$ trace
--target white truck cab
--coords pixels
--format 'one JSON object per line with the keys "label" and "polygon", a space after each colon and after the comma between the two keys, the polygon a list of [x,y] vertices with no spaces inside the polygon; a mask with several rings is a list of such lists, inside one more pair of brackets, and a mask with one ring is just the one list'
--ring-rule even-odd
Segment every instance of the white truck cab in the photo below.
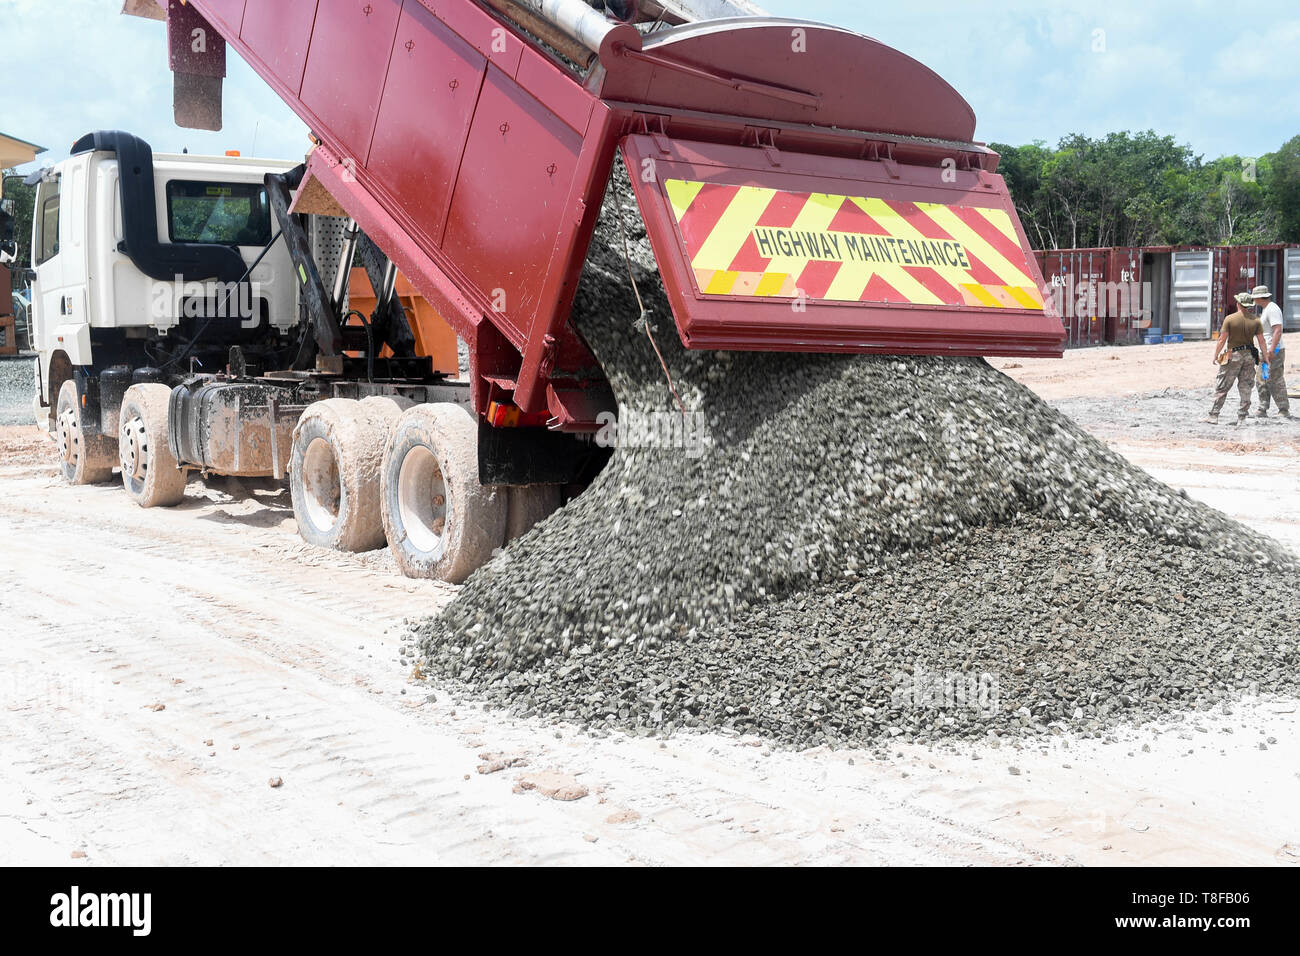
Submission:
{"label": "white truck cab", "polygon": [[[125,491],[142,508],[179,504],[191,474],[287,479],[300,534],[311,544],[340,550],[369,551],[389,541],[391,514],[410,514],[413,532],[393,532],[400,567],[408,573],[462,580],[507,539],[560,505],[560,481],[515,493],[520,504],[509,524],[505,490],[479,483],[478,434],[468,381],[438,370],[411,327],[412,314],[431,344],[447,325],[410,298],[411,316],[399,293],[397,265],[333,202],[302,192],[306,164],[223,157],[159,155],[130,133],[110,130],[91,133],[74,144],[70,157],[39,175],[33,226],[33,345],[37,352],[34,410],[58,444],[63,476],[72,485],[107,483],[117,474]],[[381,479],[391,432],[410,433],[400,453],[415,462],[400,481]],[[348,290],[354,263],[370,284],[353,299]],[[447,501],[467,502],[448,533]],[[455,471],[443,476],[437,462],[455,460]]]}
{"label": "white truck cab", "polygon": [[[79,371],[92,387],[97,372],[114,365],[165,367],[202,328],[204,340],[223,347],[233,342],[272,346],[300,321],[291,257],[283,243],[275,243],[242,282],[238,281],[273,239],[275,226],[262,178],[268,173],[286,173],[295,163],[224,156],[153,154],[142,141],[121,133],[96,133],[79,141],[73,155],[41,173],[33,213],[31,346],[37,353],[35,408],[38,421],[54,425],[59,389]],[[180,361],[181,371],[214,360],[196,347]]]}

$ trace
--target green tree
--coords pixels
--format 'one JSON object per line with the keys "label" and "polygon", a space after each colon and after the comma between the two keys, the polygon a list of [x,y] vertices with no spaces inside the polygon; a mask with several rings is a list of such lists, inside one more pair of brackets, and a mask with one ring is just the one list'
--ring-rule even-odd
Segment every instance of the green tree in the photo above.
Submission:
{"label": "green tree", "polygon": [[1056,248],[1058,244],[1053,222],[1048,214],[1048,206],[1043,197],[1043,169],[1052,152],[1041,140],[1025,146],[1017,147],[1006,144],[993,143],[989,146],[1001,156],[998,171],[1005,179],[1022,223],[1031,242],[1038,248]]}
{"label": "green tree", "polygon": [[[1265,182],[1271,205],[1277,215],[1280,241],[1300,242],[1300,136],[1296,136],[1283,145],[1277,152],[1261,158],[1261,179]],[[1263,168],[1266,160],[1268,168]]]}
{"label": "green tree", "polygon": [[1077,133],[1066,137],[1053,150],[1038,142],[1022,147],[993,144],[1002,157],[1001,169],[1029,238],[1039,248],[1133,245],[1230,244],[1300,241],[1300,136],[1293,139],[1277,152],[1254,160],[1229,155],[1208,163],[1171,137],[1149,131],[1112,133],[1095,139]]}

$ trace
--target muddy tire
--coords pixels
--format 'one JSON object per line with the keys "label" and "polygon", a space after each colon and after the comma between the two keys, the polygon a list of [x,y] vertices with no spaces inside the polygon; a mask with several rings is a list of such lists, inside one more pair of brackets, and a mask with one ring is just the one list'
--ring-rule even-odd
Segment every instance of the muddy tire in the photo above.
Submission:
{"label": "muddy tire", "polygon": [[57,401],[55,436],[59,446],[62,474],[70,484],[80,485],[111,481],[113,469],[117,461],[117,449],[112,439],[102,435],[87,435],[83,426],[83,417],[74,380],[67,380],[61,386]]}
{"label": "muddy tire", "polygon": [[413,400],[399,396],[370,396],[360,400],[359,405],[370,414],[386,424],[387,429],[391,430],[404,411],[416,404]]}
{"label": "muddy tire", "polygon": [[508,514],[505,538],[507,544],[526,532],[561,506],[562,486],[553,484],[536,484],[524,486],[510,486],[508,492]]}
{"label": "muddy tire", "polygon": [[460,583],[491,558],[493,551],[504,544],[507,519],[507,499],[504,489],[478,483],[477,423],[472,413],[453,403],[417,404],[404,412],[392,430],[383,458],[383,520],[391,552],[403,574]]}
{"label": "muddy tire", "polygon": [[118,452],[123,486],[128,495],[142,507],[172,506],[183,500],[188,473],[179,467],[168,443],[168,407],[171,390],[165,384],[135,384],[124,393],[119,420]]}
{"label": "muddy tire", "polygon": [[384,528],[380,513],[381,503],[380,471],[386,433],[383,416],[353,400],[330,399],[310,404],[295,427],[290,461],[289,480],[294,513],[301,538],[312,545],[341,551],[358,552],[374,550],[384,545]]}

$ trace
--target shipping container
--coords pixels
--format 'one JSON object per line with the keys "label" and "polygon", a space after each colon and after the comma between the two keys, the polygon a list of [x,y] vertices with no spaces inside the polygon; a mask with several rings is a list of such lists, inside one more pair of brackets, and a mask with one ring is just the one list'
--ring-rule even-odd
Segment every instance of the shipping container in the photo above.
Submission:
{"label": "shipping container", "polygon": [[1104,323],[1100,315],[1099,296],[1108,274],[1108,251],[1103,249],[1047,250],[1036,254],[1045,281],[1044,298],[1053,302],[1062,318],[1067,336],[1065,345],[1069,348],[1099,345],[1104,342]]}
{"label": "shipping container", "polygon": [[1169,333],[1182,335],[1187,339],[1208,339],[1217,331],[1223,319],[1222,304],[1226,279],[1226,249],[1212,247],[1208,248],[1179,248],[1171,250],[1171,291],[1167,328]]}
{"label": "shipping container", "polygon": [[1140,344],[1152,327],[1152,314],[1143,292],[1145,270],[1143,252],[1140,247],[1113,247],[1110,251],[1110,285],[1107,290],[1105,306],[1105,343],[1110,344]]}
{"label": "shipping container", "polygon": [[1283,250],[1283,275],[1281,281],[1282,300],[1280,304],[1284,312],[1284,329],[1288,331],[1300,331],[1300,247],[1291,247]]}
{"label": "shipping container", "polygon": [[1114,343],[1139,342],[1151,319],[1144,312],[1142,292],[1143,263],[1140,249],[1125,247],[1041,251],[1036,254],[1045,282],[1044,296],[1051,298],[1061,315],[1067,334],[1067,347],[1083,347]]}
{"label": "shipping container", "polygon": [[1185,340],[1210,338],[1217,334],[1225,317],[1236,309],[1234,294],[1265,284],[1284,311],[1286,329],[1300,331],[1300,245],[1273,244],[1233,246],[1158,246],[1044,250],[1036,253],[1045,281],[1044,295],[1054,297],[1067,331],[1067,347],[1164,341],[1170,336],[1181,336]]}

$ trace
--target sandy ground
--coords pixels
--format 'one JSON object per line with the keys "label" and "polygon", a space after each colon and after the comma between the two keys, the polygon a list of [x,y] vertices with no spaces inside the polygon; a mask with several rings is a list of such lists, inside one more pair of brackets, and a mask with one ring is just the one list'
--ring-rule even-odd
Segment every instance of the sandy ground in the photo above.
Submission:
{"label": "sandy ground", "polygon": [[1130,459],[1163,481],[1300,550],[1300,377],[1289,376],[1294,421],[1276,415],[1258,419],[1258,394],[1252,395],[1251,416],[1240,425],[1233,425],[1239,400],[1234,387],[1216,425],[1203,422],[1213,402],[1213,345],[1204,341],[1169,345],[1095,348],[1067,352],[1063,360],[994,359],[991,364],[1029,387]]}
{"label": "sandy ground", "polygon": [[[348,557],[309,549],[297,538],[287,495],[272,484],[192,481],[181,508],[141,511],[113,485],[68,489],[54,476],[52,446],[34,427],[0,427],[0,864],[288,863],[477,863],[1300,864],[1300,724],[1296,701],[1250,698],[1229,709],[1099,737],[1062,736],[1028,746],[1002,740],[944,751],[904,746],[884,761],[850,751],[774,751],[758,740],[687,734],[664,741],[615,735],[601,738],[478,710],[416,680],[398,655],[404,619],[439,608],[455,589],[398,577],[385,552]],[[1091,429],[1159,477],[1300,549],[1300,450],[1280,425],[1218,437],[1180,436],[1167,411],[1132,429],[1123,410],[1144,394],[1173,390],[1190,408],[1212,372],[1203,344],[1072,353],[1063,363],[994,362],[1066,407]]]}
{"label": "sandy ground", "polygon": [[1123,395],[1134,395],[1160,388],[1189,389],[1212,386],[1214,379],[1213,344],[1205,341],[1165,345],[1092,348],[1067,351],[1061,360],[991,359],[991,364],[1033,389],[1038,395],[1050,401],[1065,398],[1112,398]]}

